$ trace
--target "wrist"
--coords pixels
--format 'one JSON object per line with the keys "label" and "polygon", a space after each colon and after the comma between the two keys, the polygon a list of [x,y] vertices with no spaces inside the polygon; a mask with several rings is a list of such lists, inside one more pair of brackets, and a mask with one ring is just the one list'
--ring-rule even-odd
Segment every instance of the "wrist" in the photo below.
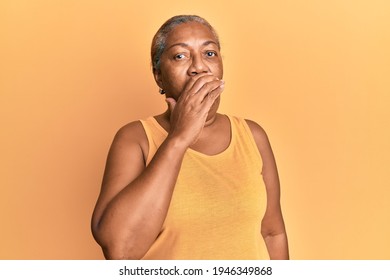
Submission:
{"label": "wrist", "polygon": [[173,150],[177,153],[182,153],[184,154],[187,149],[188,149],[190,145],[181,137],[172,135],[168,135],[168,136],[165,141],[165,145],[169,150]]}

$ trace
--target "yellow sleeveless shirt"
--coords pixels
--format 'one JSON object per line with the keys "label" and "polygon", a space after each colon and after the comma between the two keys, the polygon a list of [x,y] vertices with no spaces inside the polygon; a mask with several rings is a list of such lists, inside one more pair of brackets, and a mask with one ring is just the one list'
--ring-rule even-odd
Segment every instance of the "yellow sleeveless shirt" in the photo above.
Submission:
{"label": "yellow sleeveless shirt", "polygon": [[[216,155],[209,156],[191,149],[186,151],[175,187],[169,209],[160,234],[142,259],[185,259],[189,260],[246,259],[270,259],[261,232],[261,221],[264,215],[266,207],[266,194],[265,187],[261,173],[262,167],[262,160],[251,131],[244,119],[228,116],[231,126],[231,141],[227,149]],[[168,134],[158,123],[153,116],[141,121],[149,141],[148,165],[156,151]]]}

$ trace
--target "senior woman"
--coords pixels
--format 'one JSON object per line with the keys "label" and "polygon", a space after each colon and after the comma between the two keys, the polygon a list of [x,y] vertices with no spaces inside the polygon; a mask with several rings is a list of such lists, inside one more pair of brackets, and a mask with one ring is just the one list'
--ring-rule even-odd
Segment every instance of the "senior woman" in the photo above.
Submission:
{"label": "senior woman", "polygon": [[121,128],[116,135],[110,148],[100,194],[92,218],[92,230],[95,238],[102,248],[106,259],[288,259],[287,238],[280,205],[280,186],[274,157],[266,133],[256,122],[217,113],[221,94],[224,88],[222,61],[218,36],[212,26],[202,17],[182,15],[171,18],[160,27],[153,39],[151,52],[154,78],[162,94],[166,95],[167,110],[162,114],[139,121],[132,122]]}

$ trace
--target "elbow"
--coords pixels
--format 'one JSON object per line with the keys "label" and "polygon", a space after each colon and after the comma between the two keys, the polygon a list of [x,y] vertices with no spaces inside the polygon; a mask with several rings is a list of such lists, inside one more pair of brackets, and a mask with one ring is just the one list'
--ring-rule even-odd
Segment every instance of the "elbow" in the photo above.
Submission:
{"label": "elbow", "polygon": [[144,256],[146,252],[136,246],[136,242],[129,240],[125,238],[121,238],[118,234],[114,234],[102,231],[101,229],[96,228],[92,228],[92,232],[95,239],[102,249],[105,259],[110,260],[139,260]]}
{"label": "elbow", "polygon": [[118,243],[117,244],[113,243],[115,244],[111,244],[108,246],[103,246],[101,245],[104,256],[107,260],[140,260],[144,255],[143,251],[142,253],[138,250],[132,246],[126,245],[128,244]]}
{"label": "elbow", "polygon": [[112,225],[108,225],[105,223],[100,222],[93,218],[91,225],[91,229],[93,236],[95,240],[100,246],[104,255],[105,259],[110,260],[141,260],[151,246],[141,238],[142,234],[132,231],[127,230],[122,227],[115,227]]}

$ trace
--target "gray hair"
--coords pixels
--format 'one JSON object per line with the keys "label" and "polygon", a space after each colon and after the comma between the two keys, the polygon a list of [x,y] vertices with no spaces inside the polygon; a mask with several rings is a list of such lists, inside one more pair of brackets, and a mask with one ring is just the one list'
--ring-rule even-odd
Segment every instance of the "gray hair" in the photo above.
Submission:
{"label": "gray hair", "polygon": [[183,23],[192,22],[197,22],[207,26],[214,35],[219,49],[220,49],[220,44],[218,36],[214,28],[203,18],[199,16],[195,15],[179,15],[171,18],[166,21],[159,29],[155,35],[152,41],[151,52],[151,56],[153,72],[160,71],[160,59],[165,49],[166,45],[166,41],[169,33],[177,26]]}

